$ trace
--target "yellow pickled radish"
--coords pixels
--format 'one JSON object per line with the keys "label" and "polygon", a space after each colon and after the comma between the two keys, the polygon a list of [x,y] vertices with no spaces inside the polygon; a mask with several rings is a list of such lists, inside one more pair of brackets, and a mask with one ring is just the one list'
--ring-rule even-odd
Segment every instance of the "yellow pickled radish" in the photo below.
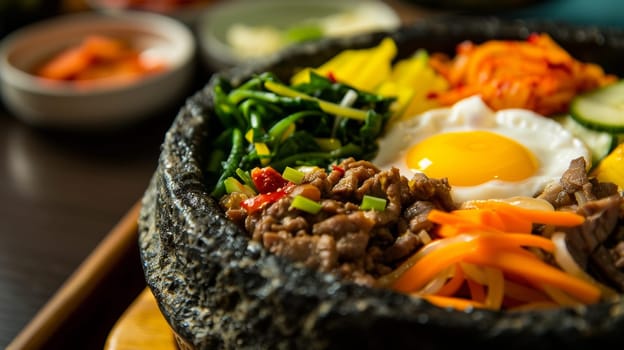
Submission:
{"label": "yellow pickled radish", "polygon": [[624,143],[621,143],[604,158],[598,165],[592,173],[596,178],[602,182],[611,182],[616,184],[620,190],[624,190]]}

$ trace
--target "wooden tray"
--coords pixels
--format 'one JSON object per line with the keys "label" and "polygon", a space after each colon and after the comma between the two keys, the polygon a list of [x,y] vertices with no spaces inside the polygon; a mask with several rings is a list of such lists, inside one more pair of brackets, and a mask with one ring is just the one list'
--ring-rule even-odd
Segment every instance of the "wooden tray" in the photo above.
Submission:
{"label": "wooden tray", "polygon": [[147,287],[141,293],[123,314],[110,332],[103,350],[176,350],[177,348],[173,333],[160,311],[153,295]]}

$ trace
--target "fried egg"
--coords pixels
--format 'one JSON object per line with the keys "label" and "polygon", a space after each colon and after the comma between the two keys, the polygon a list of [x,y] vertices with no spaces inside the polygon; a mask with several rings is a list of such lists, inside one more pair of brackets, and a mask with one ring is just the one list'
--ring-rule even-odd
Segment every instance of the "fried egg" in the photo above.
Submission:
{"label": "fried egg", "polygon": [[525,109],[506,109],[495,112],[487,106],[479,96],[472,96],[458,102],[449,108],[441,108],[428,111],[418,116],[391,124],[379,142],[379,152],[371,162],[382,169],[398,168],[403,176],[409,179],[417,172],[421,172],[432,178],[447,178],[452,187],[451,195],[458,204],[468,200],[506,198],[516,196],[535,196],[550,182],[557,181],[568,168],[571,160],[583,156],[587,164],[591,164],[590,153],[585,145],[555,121]]}

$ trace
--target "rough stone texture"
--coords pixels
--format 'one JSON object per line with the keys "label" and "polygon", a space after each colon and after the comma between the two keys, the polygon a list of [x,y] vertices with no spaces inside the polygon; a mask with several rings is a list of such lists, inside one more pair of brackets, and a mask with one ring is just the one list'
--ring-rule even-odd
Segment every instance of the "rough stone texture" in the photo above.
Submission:
{"label": "rough stone texture", "polygon": [[[245,234],[226,218],[208,192],[202,173],[207,140],[217,132],[213,129],[209,83],[208,87],[192,96],[181,110],[165,137],[158,167],[144,196],[140,222],[140,249],[146,278],[166,319],[187,348],[204,349],[288,349],[295,348],[316,349],[353,347],[374,348],[401,346],[424,349],[449,347],[453,344],[541,349],[558,347],[577,348],[597,347],[624,341],[624,302],[622,298],[596,306],[536,312],[513,313],[484,311],[460,312],[438,308],[416,299],[386,290],[372,289],[341,282],[330,276],[302,268],[271,254],[247,240]],[[562,25],[520,22],[501,22],[489,19],[450,20],[434,19],[392,33],[400,48],[400,56],[406,56],[419,47],[452,53],[457,42],[469,38],[478,41],[494,38],[523,38],[533,31],[546,31],[579,59],[602,63],[610,73],[622,73],[624,58],[624,34],[589,28],[570,28]],[[343,48],[366,47],[376,44],[384,35],[380,33],[346,40],[325,41],[293,49],[267,65],[235,69],[221,74],[236,83],[256,71],[271,70],[283,77],[289,76],[297,67],[320,64]]]}

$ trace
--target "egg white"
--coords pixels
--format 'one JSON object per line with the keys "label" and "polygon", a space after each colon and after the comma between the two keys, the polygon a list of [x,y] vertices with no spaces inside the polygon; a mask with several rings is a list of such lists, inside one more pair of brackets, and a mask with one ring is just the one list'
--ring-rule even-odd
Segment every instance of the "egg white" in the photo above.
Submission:
{"label": "egg white", "polygon": [[403,176],[411,178],[415,170],[409,169],[406,162],[406,154],[412,146],[435,134],[457,131],[484,130],[505,136],[521,144],[532,153],[539,163],[536,173],[527,179],[513,182],[497,180],[492,180],[476,186],[453,186],[451,192],[454,201],[460,203],[468,200],[506,198],[514,196],[535,196],[550,182],[559,180],[561,176],[570,165],[570,161],[581,156],[585,158],[587,164],[591,164],[590,153],[584,144],[554,120],[524,109],[508,109],[495,112],[487,106],[479,96],[475,95],[458,102],[450,108],[433,109],[417,116],[391,124],[383,137],[379,139],[379,152],[371,162],[382,169],[398,168]]}

